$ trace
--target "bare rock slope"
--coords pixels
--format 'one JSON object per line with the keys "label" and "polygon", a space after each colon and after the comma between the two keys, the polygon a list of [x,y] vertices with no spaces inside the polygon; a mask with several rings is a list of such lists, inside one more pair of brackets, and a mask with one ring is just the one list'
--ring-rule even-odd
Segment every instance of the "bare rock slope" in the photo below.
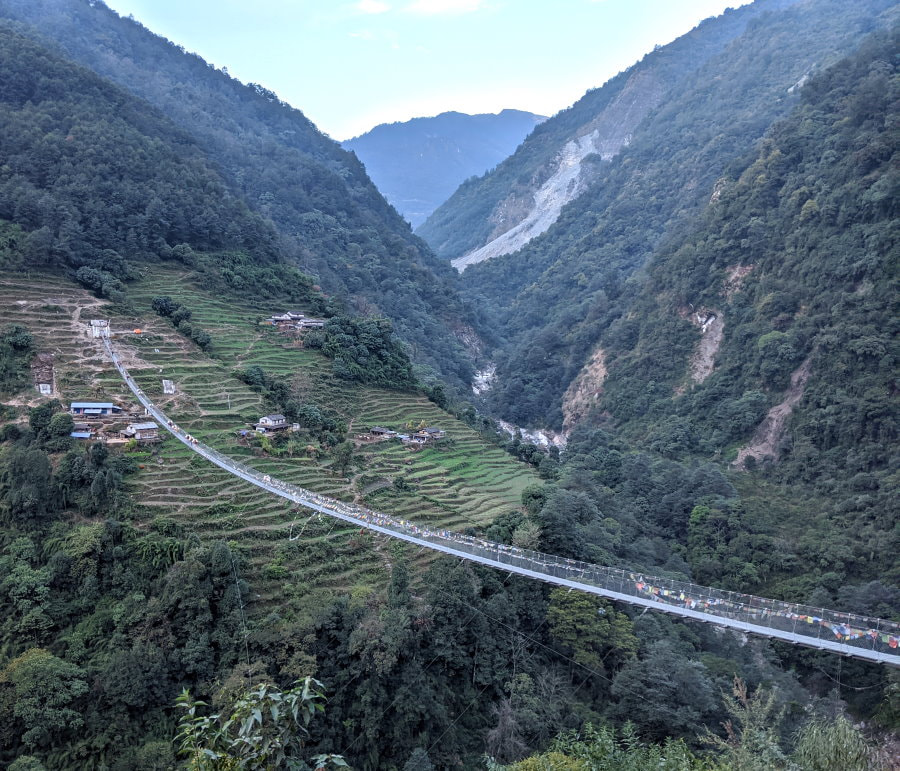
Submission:
{"label": "bare rock slope", "polygon": [[652,72],[637,70],[631,76],[619,95],[589,123],[581,127],[573,138],[566,143],[547,168],[540,169],[534,176],[534,180],[546,177],[524,201],[520,195],[512,194],[501,201],[492,212],[491,220],[496,225],[488,243],[452,261],[453,266],[462,271],[471,264],[516,251],[547,230],[558,218],[564,206],[581,194],[590,180],[584,162],[591,155],[599,156],[603,161],[609,161],[628,144],[631,134],[643,118],[661,102],[665,90],[662,83]]}
{"label": "bare rock slope", "polygon": [[803,396],[806,384],[811,373],[811,357],[805,360],[791,375],[789,386],[782,401],[770,409],[747,446],[740,449],[734,465],[740,468],[745,468],[747,459],[751,457],[755,460],[761,460],[766,458],[777,459],[780,445],[787,423],[795,407]]}

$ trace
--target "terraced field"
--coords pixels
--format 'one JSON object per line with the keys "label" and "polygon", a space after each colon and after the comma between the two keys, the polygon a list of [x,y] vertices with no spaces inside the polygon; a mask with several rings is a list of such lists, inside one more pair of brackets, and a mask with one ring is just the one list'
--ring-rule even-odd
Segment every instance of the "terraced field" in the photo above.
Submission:
{"label": "terraced field", "polygon": [[[154,270],[128,289],[135,316],[112,315],[111,330],[135,380],[178,423],[209,444],[274,476],[338,498],[363,500],[372,507],[411,520],[460,529],[482,525],[519,504],[522,489],[537,479],[530,468],[515,461],[420,395],[362,387],[334,378],[330,361],[258,323],[262,318],[285,309],[251,302],[238,304],[203,293],[185,271]],[[261,610],[289,591],[345,591],[355,586],[382,586],[390,560],[390,550],[377,536],[359,533],[335,521],[288,509],[284,502],[217,469],[170,438],[151,450],[131,483],[138,523],[162,515],[176,520],[201,537],[228,539],[242,556]],[[374,424],[400,429],[425,423],[446,429],[447,439],[417,451],[396,442],[358,443],[350,475],[338,475],[327,457],[272,458],[251,447],[236,433],[271,408],[232,372],[252,364],[289,377],[299,399],[337,411],[348,425],[351,438]],[[0,281],[0,293],[20,299],[0,309],[0,323],[21,322],[30,328],[44,350],[55,353],[58,399],[117,400],[134,404],[115,370],[104,362],[100,347],[90,336],[86,321],[109,311],[94,297],[59,278],[36,277]],[[152,297],[167,294],[192,310],[192,322],[209,332],[214,342],[209,357],[150,309]],[[175,382],[176,394],[163,396],[162,378]],[[432,557],[421,553],[410,557],[423,564]],[[407,483],[401,491],[391,483],[399,476]]]}

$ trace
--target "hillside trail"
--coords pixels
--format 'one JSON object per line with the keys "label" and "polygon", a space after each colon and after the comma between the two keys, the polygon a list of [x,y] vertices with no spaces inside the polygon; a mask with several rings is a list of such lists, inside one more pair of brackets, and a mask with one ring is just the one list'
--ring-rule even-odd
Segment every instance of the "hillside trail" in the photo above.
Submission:
{"label": "hillside trail", "polygon": [[253,350],[263,338],[263,334],[257,331],[253,338],[244,350],[236,356],[234,360],[236,365],[240,365],[249,359],[253,352]]}

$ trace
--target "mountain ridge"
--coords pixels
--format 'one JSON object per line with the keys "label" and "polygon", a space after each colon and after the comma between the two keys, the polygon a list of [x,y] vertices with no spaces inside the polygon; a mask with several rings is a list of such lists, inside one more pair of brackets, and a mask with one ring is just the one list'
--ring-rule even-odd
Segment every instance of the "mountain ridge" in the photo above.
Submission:
{"label": "mountain ridge", "polygon": [[[750,21],[766,11],[789,7],[798,0],[766,0],[728,10],[721,15],[704,21],[692,31],[644,56],[640,61],[609,79],[605,84],[589,91],[572,106],[552,117],[531,135],[517,152],[492,172],[464,185],[417,230],[439,255],[448,259],[459,259],[485,246],[522,222],[536,207],[531,197],[560,167],[560,155],[568,142],[577,142],[594,130],[606,113],[608,137],[597,136],[596,148],[583,140],[579,160],[592,152],[608,156],[617,152],[624,146],[630,132],[619,133],[618,124],[624,121],[631,129],[656,106],[663,93],[674,89],[687,71],[695,70],[741,34]],[[594,175],[588,166],[583,184],[575,187],[580,193]],[[512,250],[523,246],[529,238],[501,246]],[[574,190],[563,196],[565,202],[575,199]],[[636,94],[627,104],[628,92]]]}
{"label": "mountain ridge", "polygon": [[[6,0],[0,7],[0,15],[20,31],[155,106],[190,136],[216,164],[231,193],[277,228],[280,249],[298,268],[315,277],[325,291],[343,297],[357,312],[389,316],[420,364],[464,388],[472,374],[471,355],[454,330],[477,328],[477,318],[458,296],[453,271],[433,254],[378,192],[355,156],[324,135],[301,113],[258,84],[244,84],[100,3],[86,0]],[[415,304],[404,299],[415,295]]]}
{"label": "mountain ridge", "polygon": [[390,203],[416,228],[466,179],[482,174],[511,154],[530,131],[545,118],[525,111],[505,109],[497,113],[469,114],[449,110],[438,115],[379,125],[360,135],[341,143],[345,149],[353,150],[364,164],[369,175]]}
{"label": "mountain ridge", "polygon": [[549,230],[516,252],[468,267],[462,277],[463,294],[494,310],[493,327],[504,341],[494,352],[498,378],[487,400],[504,418],[515,424],[558,429],[562,426],[562,397],[615,317],[611,313],[641,280],[640,271],[660,246],[686,229],[774,122],[789,113],[799,101],[797,85],[810,71],[851,52],[870,31],[890,25],[897,12],[892,3],[875,0],[847,8],[832,0],[811,0],[758,16],[718,58],[708,60],[692,80],[649,115],[624,149],[610,161],[594,165],[595,179],[583,194],[569,203]]}

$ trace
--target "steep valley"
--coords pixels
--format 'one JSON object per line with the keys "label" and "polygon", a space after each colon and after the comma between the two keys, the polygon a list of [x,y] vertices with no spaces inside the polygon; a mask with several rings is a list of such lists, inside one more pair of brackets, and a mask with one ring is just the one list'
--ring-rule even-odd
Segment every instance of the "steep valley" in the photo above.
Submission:
{"label": "steep valley", "polygon": [[[433,252],[378,193],[359,162],[266,88],[240,82],[94,0],[1,0],[0,5],[0,555],[0,766],[15,771],[301,768],[384,770],[587,768],[696,771],[886,771],[896,762],[897,676],[888,666],[786,643],[794,634],[895,650],[900,604],[898,477],[898,141],[900,10],[891,0],[761,0],[708,20],[540,125],[495,171],[468,181],[419,229]],[[288,502],[220,469],[163,430],[157,438],[99,337],[107,330],[134,383],[190,436],[269,477],[437,530],[449,528],[498,558],[481,564],[433,552]],[[643,604],[577,590],[589,562],[642,593]],[[531,551],[541,569],[528,577],[488,567]],[[785,635],[773,640],[738,626],[775,614]],[[706,624],[687,583],[711,587],[703,601],[730,624]]]}

